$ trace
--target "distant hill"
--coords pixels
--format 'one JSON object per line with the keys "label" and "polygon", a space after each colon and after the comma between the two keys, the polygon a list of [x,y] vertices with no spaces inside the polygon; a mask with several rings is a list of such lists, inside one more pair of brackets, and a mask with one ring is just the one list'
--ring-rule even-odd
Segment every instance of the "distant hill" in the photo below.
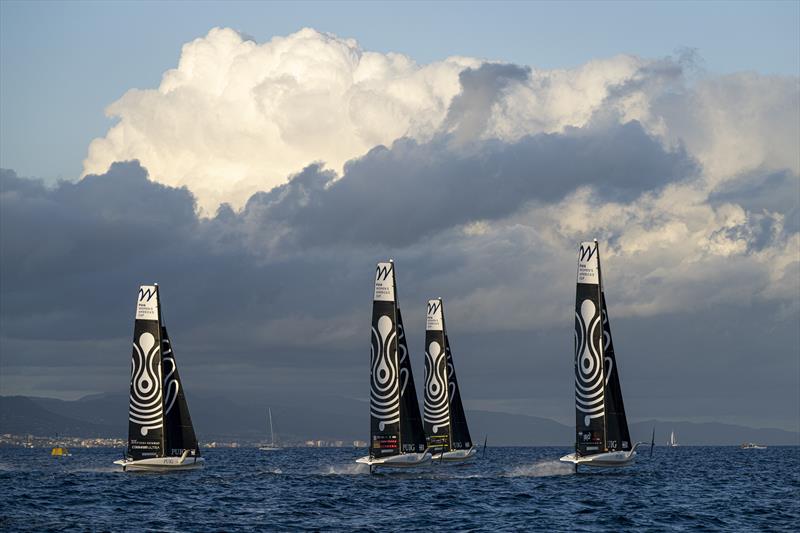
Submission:
{"label": "distant hill", "polygon": [[[117,434],[114,427],[91,421],[91,417],[82,417],[76,418],[64,412],[59,412],[44,407],[38,403],[39,399],[20,396],[2,396],[0,400],[0,433],[8,433],[20,435],[29,434],[37,436],[55,436],[56,434],[72,436],[99,437],[112,436]],[[74,404],[79,402],[64,402],[60,400],[48,400],[52,402],[56,402],[64,404]]]}
{"label": "distant hill", "polygon": [[[236,401],[217,394],[190,393],[188,397],[191,413],[200,440],[219,440],[234,439],[254,441],[267,438],[266,409],[268,404],[272,409],[277,437],[286,441],[303,441],[309,439],[340,440],[368,440],[368,416],[366,403],[348,398],[299,396],[280,400]],[[23,396],[0,396],[0,433],[43,436],[63,435],[93,437],[124,437],[127,433],[128,394],[96,394],[73,401]],[[533,446],[571,446],[575,429],[550,419],[506,413],[469,410],[467,414],[473,439],[479,445],[487,435],[490,445]],[[714,423],[644,421],[631,424],[632,439],[649,442],[652,428],[656,427],[656,445],[664,445],[669,431],[674,430],[682,445],[733,445],[748,441],[774,445],[800,445],[800,434],[777,429],[764,428],[760,429],[728,424]]]}

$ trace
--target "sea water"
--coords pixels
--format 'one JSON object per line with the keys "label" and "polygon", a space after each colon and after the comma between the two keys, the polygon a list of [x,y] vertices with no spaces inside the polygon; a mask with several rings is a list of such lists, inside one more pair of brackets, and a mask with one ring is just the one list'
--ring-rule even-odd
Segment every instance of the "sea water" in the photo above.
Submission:
{"label": "sea water", "polygon": [[73,457],[52,458],[48,449],[0,449],[0,531],[181,531],[336,530],[340,531],[455,530],[639,531],[688,530],[722,531],[741,530],[797,531],[800,526],[800,447],[771,447],[765,450],[742,450],[737,447],[657,447],[651,460],[646,448],[633,466],[612,470],[581,468],[576,475],[572,467],[558,462],[558,457],[572,451],[567,448],[488,448],[484,458],[467,465],[437,465],[412,471],[391,471],[370,475],[367,467],[352,462],[367,450],[297,448],[266,452],[255,449],[205,449],[206,467],[200,471],[166,473],[123,473],[111,462],[122,455],[119,449],[72,449]]}

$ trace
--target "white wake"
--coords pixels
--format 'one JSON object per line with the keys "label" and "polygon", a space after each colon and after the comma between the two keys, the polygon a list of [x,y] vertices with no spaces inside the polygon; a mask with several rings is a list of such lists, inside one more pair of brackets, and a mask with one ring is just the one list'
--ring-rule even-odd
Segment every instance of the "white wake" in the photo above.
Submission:
{"label": "white wake", "polygon": [[514,468],[507,473],[505,477],[543,477],[569,475],[574,473],[574,468],[570,465],[559,461],[549,460],[540,462],[530,465],[522,465]]}

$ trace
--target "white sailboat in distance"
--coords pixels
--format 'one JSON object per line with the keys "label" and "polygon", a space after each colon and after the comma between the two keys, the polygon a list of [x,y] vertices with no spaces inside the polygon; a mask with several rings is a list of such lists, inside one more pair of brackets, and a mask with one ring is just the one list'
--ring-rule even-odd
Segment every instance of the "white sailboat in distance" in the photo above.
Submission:
{"label": "white sailboat in distance", "polygon": [[671,430],[670,438],[667,444],[668,447],[678,447],[679,445],[675,435],[674,429],[672,432]]}
{"label": "white sailboat in distance", "polygon": [[268,415],[270,434],[270,443],[266,445],[258,447],[260,451],[277,451],[281,449],[275,442],[272,417],[271,412],[271,408],[268,408]]}

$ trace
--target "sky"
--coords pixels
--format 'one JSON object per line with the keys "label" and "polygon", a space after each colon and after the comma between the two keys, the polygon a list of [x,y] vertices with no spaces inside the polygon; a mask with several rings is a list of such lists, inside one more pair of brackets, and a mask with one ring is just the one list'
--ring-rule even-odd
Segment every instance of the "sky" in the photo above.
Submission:
{"label": "sky", "polygon": [[396,261],[400,301],[420,376],[424,303],[442,295],[467,407],[572,419],[572,314],[577,243],[595,237],[601,242],[609,310],[627,411],[633,419],[711,420],[798,430],[800,413],[800,3],[300,3],[0,3],[0,14],[0,393],[72,398],[126,388],[133,304],[139,283],[160,282],[166,318],[188,387],[253,398],[263,393],[367,397],[367,339],[374,263],[392,256]]}
{"label": "sky", "polygon": [[[4,0],[0,5],[0,62],[4,76],[0,80],[1,139],[0,156],[4,166],[25,175],[53,180],[79,177],[89,141],[104,134],[113,122],[103,111],[129,89],[157,86],[163,72],[175,65],[183,44],[206,34],[211,27],[230,27],[262,41],[309,27],[357,40],[365,50],[403,53],[422,64],[460,55],[549,69],[576,67],[592,59],[627,53],[658,59],[689,49],[697,51],[701,68],[718,74],[753,70],[763,74],[796,75],[800,67],[800,47],[797,42],[800,7],[797,2],[563,2],[470,2],[465,4],[414,2],[79,2],[18,2]],[[47,150],[48,158],[40,157],[41,150]]]}

